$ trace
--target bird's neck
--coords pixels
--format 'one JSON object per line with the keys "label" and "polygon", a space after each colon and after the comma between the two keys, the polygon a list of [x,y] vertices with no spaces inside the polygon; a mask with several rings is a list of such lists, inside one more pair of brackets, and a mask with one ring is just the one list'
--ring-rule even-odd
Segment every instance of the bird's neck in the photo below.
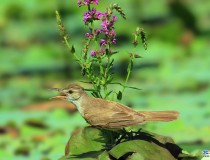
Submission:
{"label": "bird's neck", "polygon": [[86,105],[89,105],[89,101],[90,101],[92,97],[88,95],[88,94],[84,92],[78,100],[72,102],[73,104],[74,102],[74,104],[77,108],[77,109],[84,118],[85,109],[88,108]]}

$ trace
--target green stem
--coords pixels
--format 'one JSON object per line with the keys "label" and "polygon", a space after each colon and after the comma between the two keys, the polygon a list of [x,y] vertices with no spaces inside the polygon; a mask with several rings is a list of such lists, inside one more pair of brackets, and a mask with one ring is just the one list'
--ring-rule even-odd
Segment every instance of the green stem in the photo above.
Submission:
{"label": "green stem", "polygon": [[[105,82],[104,83],[104,88],[103,86],[104,90],[105,100],[107,97],[108,92],[107,89],[107,84],[108,86],[107,81],[107,76],[110,69],[110,60],[111,56],[110,53],[109,54],[108,52],[107,58],[107,62],[106,67],[104,73],[104,78]],[[107,47],[108,51],[109,52],[110,52],[110,46],[111,47],[109,43],[108,45],[108,49]]]}
{"label": "green stem", "polygon": [[90,4],[88,4],[88,11],[91,11]]}
{"label": "green stem", "polygon": [[124,92],[128,82],[130,75],[132,71],[132,66],[131,66],[133,62],[134,57],[132,56],[130,61],[128,65],[127,75],[126,78],[122,91],[122,94]]}
{"label": "green stem", "polygon": [[[69,50],[71,50],[71,47],[68,41],[66,36],[62,37],[64,38],[64,41]],[[81,57],[80,59],[76,54],[72,54],[75,56],[76,60],[80,61],[78,62],[80,65],[81,67],[82,65]]]}
{"label": "green stem", "polygon": [[[105,76],[104,74],[106,82],[107,82],[107,77],[109,70],[110,59],[110,55],[108,55],[107,59],[107,63],[105,71]],[[105,83],[106,85],[105,87],[107,91],[107,89],[107,83]],[[106,92],[106,94],[107,94],[107,93]]]}

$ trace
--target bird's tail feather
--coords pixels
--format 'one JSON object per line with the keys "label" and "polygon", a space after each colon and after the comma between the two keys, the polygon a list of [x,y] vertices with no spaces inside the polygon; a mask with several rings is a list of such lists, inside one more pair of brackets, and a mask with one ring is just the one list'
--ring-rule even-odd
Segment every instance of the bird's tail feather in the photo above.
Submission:
{"label": "bird's tail feather", "polygon": [[144,115],[145,117],[145,121],[157,121],[164,122],[176,120],[178,118],[179,114],[177,111],[143,111],[139,112],[139,113]]}

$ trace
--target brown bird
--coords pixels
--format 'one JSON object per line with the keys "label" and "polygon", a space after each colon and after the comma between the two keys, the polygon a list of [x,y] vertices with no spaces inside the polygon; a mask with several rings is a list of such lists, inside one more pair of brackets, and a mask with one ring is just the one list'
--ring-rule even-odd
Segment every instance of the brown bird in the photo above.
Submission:
{"label": "brown bird", "polygon": [[74,104],[75,105],[82,116],[89,124],[95,127],[109,129],[121,129],[125,127],[130,126],[141,124],[144,124],[145,122],[156,121],[166,122],[176,120],[178,117],[179,113],[176,111],[136,111],[122,104],[112,101],[99,98],[96,98],[87,94],[82,87],[76,84],[71,84],[66,87],[67,88],[60,89],[56,89],[60,92],[60,96],[56,96],[51,99],[64,99]]}

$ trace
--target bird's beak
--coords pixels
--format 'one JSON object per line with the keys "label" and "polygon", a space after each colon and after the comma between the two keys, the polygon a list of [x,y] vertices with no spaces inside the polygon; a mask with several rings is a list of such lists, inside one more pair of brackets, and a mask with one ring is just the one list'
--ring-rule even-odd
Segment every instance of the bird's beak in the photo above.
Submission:
{"label": "bird's beak", "polygon": [[62,99],[63,100],[67,98],[68,97],[63,95],[61,96],[55,96],[49,99]]}
{"label": "bird's beak", "polygon": [[61,93],[61,95],[57,96],[55,96],[49,99],[59,99],[64,100],[68,97],[64,94],[63,94],[61,89],[59,88],[50,88],[50,90],[55,90]]}

